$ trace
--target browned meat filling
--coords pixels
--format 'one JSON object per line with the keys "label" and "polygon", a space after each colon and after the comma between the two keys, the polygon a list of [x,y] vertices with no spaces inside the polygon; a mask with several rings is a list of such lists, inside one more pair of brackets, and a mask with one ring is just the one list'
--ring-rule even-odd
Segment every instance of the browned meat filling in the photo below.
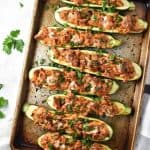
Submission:
{"label": "browned meat filling", "polygon": [[138,32],[143,30],[141,26],[139,26],[138,19],[138,17],[136,16],[132,16],[128,15],[122,18],[118,13],[114,13],[114,15],[108,14],[98,11],[86,8],[84,8],[81,10],[78,9],[64,10],[60,12],[60,17],[64,20],[70,23],[81,26],[88,26],[97,27],[103,30],[116,30],[120,33]]}
{"label": "browned meat filling", "polygon": [[[84,4],[85,3],[89,3],[94,4],[103,5],[104,0],[69,0],[72,2],[76,3],[78,5]],[[118,7],[123,6],[123,4],[122,0],[106,0],[107,4],[111,6],[113,5],[114,6]]]}
{"label": "browned meat filling", "polygon": [[51,146],[51,149],[56,150],[60,149],[63,150],[105,150],[104,146],[98,143],[94,143],[87,146],[88,145],[81,143],[83,142],[79,140],[73,141],[73,140],[71,141],[63,135],[61,135],[58,133],[48,133],[42,138],[41,139],[41,145],[43,146],[44,150],[49,150]]}
{"label": "browned meat filling", "polygon": [[119,110],[117,106],[111,101],[107,98],[107,97],[100,101],[90,101],[83,97],[78,97],[70,93],[66,96],[65,97],[57,96],[54,97],[54,104],[53,104],[55,108],[59,111],[67,113],[79,113],[86,116],[86,115],[91,114],[96,114],[102,116],[107,116],[112,117],[118,114],[119,112]]}
{"label": "browned meat filling", "polygon": [[42,69],[35,71],[32,81],[36,86],[40,86],[45,87],[51,90],[74,90],[78,92],[79,93],[88,93],[99,96],[102,95],[108,95],[112,87],[112,82],[111,80],[107,80],[107,82],[97,77],[87,74],[85,75],[80,73],[80,74],[74,71],[61,71],[53,70],[49,71]]}
{"label": "browned meat filling", "polygon": [[40,108],[35,109],[32,115],[34,123],[38,125],[44,129],[55,132],[56,131],[65,131],[66,133],[77,134],[78,136],[82,136],[83,138],[87,138],[87,137],[93,140],[99,141],[104,139],[107,137],[109,137],[109,131],[105,124],[102,122],[89,120],[82,118],[78,118],[76,114],[70,115],[60,115],[54,114],[56,115],[51,114],[47,109],[43,107],[38,107]]}
{"label": "browned meat filling", "polygon": [[[126,58],[122,58],[122,59],[112,54],[107,54],[107,55],[95,53],[93,51],[92,55],[91,53],[86,53],[79,50],[63,49],[64,50],[53,49],[54,54],[55,58],[61,61],[67,62],[67,63],[72,65],[74,67],[78,67],[82,70],[84,71],[84,70],[88,69],[89,71],[98,73],[103,76],[110,78],[120,77],[127,81],[135,76],[135,71],[131,61],[130,60]],[[89,78],[85,77],[85,80],[83,79],[85,81],[92,83]],[[97,78],[93,78],[93,80],[97,80]],[[96,89],[100,90],[99,88]]]}
{"label": "browned meat filling", "polygon": [[35,37],[36,39],[41,40],[45,44],[51,47],[63,47],[67,46],[74,47],[76,46],[81,47],[90,47],[107,48],[112,48],[111,44],[109,43],[109,39],[107,35],[102,33],[93,34],[93,33],[86,31],[80,31],[80,32],[71,28],[60,29],[60,28],[55,29],[53,28],[43,27]]}

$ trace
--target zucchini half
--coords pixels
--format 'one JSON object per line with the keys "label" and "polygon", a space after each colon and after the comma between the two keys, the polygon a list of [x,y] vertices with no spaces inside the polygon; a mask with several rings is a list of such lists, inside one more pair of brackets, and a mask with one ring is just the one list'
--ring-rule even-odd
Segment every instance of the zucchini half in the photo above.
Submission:
{"label": "zucchini half", "polygon": [[[63,149],[67,149],[69,150],[69,148],[73,148],[71,147],[76,145],[76,142],[81,142],[81,143],[83,146],[85,148],[88,150],[88,149],[90,150],[90,149],[93,145],[94,144],[98,144],[101,150],[101,147],[104,150],[111,150],[111,148],[106,145],[98,143],[92,143],[91,142],[90,147],[83,144],[82,143],[82,141],[78,140],[74,140],[72,136],[68,135],[65,134],[61,135],[58,133],[57,133],[48,132],[44,134],[38,138],[38,145],[43,149],[47,150],[48,147],[51,147],[55,149],[55,148],[58,149],[56,148]],[[65,143],[59,142],[59,139],[57,138],[64,139],[65,141]],[[53,141],[55,140],[55,142],[52,142]],[[58,143],[60,144],[55,144]],[[52,141],[51,140],[52,138]]]}
{"label": "zucchini half", "polygon": [[[71,42],[71,38],[70,38],[70,42],[67,42],[69,43],[63,45],[59,45],[55,44],[54,46],[47,42],[48,40],[52,40],[48,37],[50,36],[48,35],[52,33],[48,30],[53,29],[57,31],[57,32],[61,32],[61,31],[66,29],[67,31],[67,28],[57,27],[45,27],[41,28],[39,32],[35,35],[35,39],[39,40],[41,43],[50,47],[57,47],[70,48],[74,48],[91,47],[96,48],[98,47],[94,46],[94,43],[91,43],[91,46],[87,46],[83,45],[84,43],[82,45],[82,41],[80,45],[80,43],[77,43],[77,44],[72,41]],[[106,45],[105,46],[99,45],[99,48],[111,48],[121,45],[121,41],[114,38],[110,35],[105,34],[101,33],[96,33],[99,35],[103,34],[104,37],[108,38],[108,41],[104,41],[106,42]],[[100,41],[103,40],[103,37],[102,37],[98,39],[99,38],[95,39]],[[87,31],[80,31],[80,33],[83,32],[81,33],[86,34]],[[75,30],[75,31],[77,34],[78,36],[79,31],[74,29],[71,30]],[[95,34],[91,32],[87,32],[90,33],[93,35]],[[47,33],[45,33],[45,30],[47,30]]]}
{"label": "zucchini half", "polygon": [[[72,127],[72,126],[69,122],[75,121],[76,122],[78,120],[82,120],[81,122],[83,121],[85,126],[91,127],[90,124],[91,126],[92,124],[92,129],[88,130],[82,129],[82,130],[81,134],[84,131],[86,135],[84,135],[85,137],[89,137],[90,136],[94,133],[95,134],[95,130],[97,130],[98,129],[96,128],[101,128],[101,125],[103,130],[106,129],[108,133],[102,138],[101,136],[101,139],[96,139],[92,137],[89,139],[92,141],[100,142],[101,141],[107,141],[111,139],[113,134],[113,131],[110,125],[109,125],[105,122],[101,120],[93,118],[87,117],[86,117],[79,115],[78,116],[74,114],[73,115],[69,114],[64,114],[66,115],[62,115],[62,119],[60,119],[66,121],[69,123],[65,123],[64,132],[70,135],[76,134],[76,133],[80,136],[83,136],[78,133],[75,131],[78,130],[74,127]],[[34,121],[33,117],[32,116],[33,112],[37,109],[42,107],[33,105],[28,104],[25,104],[23,107],[23,111],[28,118]],[[54,111],[49,110],[46,112],[54,113]],[[54,118],[56,118],[57,114],[54,114]],[[66,127],[66,124],[68,124],[68,127]],[[100,130],[99,132],[102,130],[100,129],[98,130]],[[41,126],[42,128],[44,127],[42,126]],[[46,107],[45,109],[47,110]],[[99,131],[96,131],[96,133],[97,132]],[[39,116],[39,113],[38,114]]]}
{"label": "zucchini half", "polygon": [[[71,23],[68,21],[62,19],[60,15],[60,12],[67,10],[72,10],[75,8],[67,7],[62,7],[58,9],[55,12],[54,17],[55,15],[55,20],[60,24],[64,26],[69,26],[73,28],[84,30],[96,31],[99,32],[114,33],[125,33],[123,32],[118,31],[118,29],[107,29],[103,28],[103,29],[98,27],[86,26],[76,25],[72,23]],[[140,33],[144,31],[146,28],[147,30],[148,23],[145,21],[141,19],[138,19],[138,25],[142,28],[138,31],[131,31],[127,33]],[[103,12],[105,14],[112,16],[113,16],[117,13],[113,13]],[[76,10],[81,11],[82,11],[82,8],[76,8]],[[125,17],[120,15],[118,17],[122,19]]]}
{"label": "zucchini half", "polygon": [[[86,69],[81,69],[80,67],[76,67],[72,65],[72,64],[65,61],[59,60],[55,57],[53,50],[50,50],[48,53],[48,55],[50,59],[51,60],[56,63],[59,64],[72,68],[76,70],[81,70],[79,71],[84,72],[98,76],[107,77],[107,78],[111,78],[112,77],[105,76],[101,73],[100,75],[100,73],[95,71],[95,72],[85,68]],[[135,76],[132,78],[131,78],[128,80],[126,81],[131,81],[136,80],[140,78],[142,74],[142,70],[140,66],[137,64],[133,62],[132,63],[132,64],[134,68],[135,72]],[[97,52],[93,51],[85,50],[80,50],[80,52],[84,54],[97,55]],[[124,82],[124,78],[116,76],[117,77],[112,78],[118,80],[123,80]],[[105,55],[106,56],[111,54],[105,53],[101,53],[101,55]],[[63,49],[58,49],[56,50],[60,51]],[[125,58],[121,58],[119,59],[123,59]]]}
{"label": "zucchini half", "polygon": [[[29,78],[31,81],[34,77],[34,73],[38,70],[43,69],[48,71],[49,69],[49,71],[54,70],[56,70],[62,72],[64,71],[64,69],[55,67],[45,66],[38,66],[40,67],[36,67],[30,70],[29,74]],[[107,94],[113,94],[119,89],[119,85],[114,81],[112,81],[112,87],[109,93]],[[96,95],[91,92],[93,91],[88,91],[90,92],[83,92],[79,94],[88,95]],[[107,80],[109,79],[104,79],[105,82],[109,81]],[[66,91],[68,91],[67,89]]]}
{"label": "zucchini half", "polygon": [[[88,2],[89,3],[84,2],[86,3],[79,4],[79,5],[74,2],[73,2],[70,0],[60,0],[63,2],[70,5],[77,6],[87,7],[96,8],[101,8],[104,6],[102,5],[96,4]],[[129,0],[122,0],[123,6],[116,6],[115,9],[120,10],[127,10],[125,9],[134,10],[135,8],[135,4],[132,2],[127,1]],[[106,9],[107,8],[111,7],[111,5],[106,5]]]}
{"label": "zucchini half", "polygon": [[[112,104],[113,105],[117,108],[118,108],[118,112],[117,114],[113,114],[112,116],[123,115],[129,115],[131,112],[131,108],[117,101],[110,101]],[[47,100],[48,105],[53,109],[59,111],[61,111],[57,109],[54,104],[55,104],[54,102],[55,98],[59,97],[60,98],[62,98],[65,102],[65,99],[66,95],[62,94],[54,94],[56,95],[51,95]],[[94,102],[94,99],[84,96],[78,95],[73,95],[77,98],[84,98],[85,101],[90,101]],[[106,112],[104,112],[105,115],[109,117],[110,116],[112,115],[110,114],[109,114]],[[103,101],[104,99],[102,98],[101,100],[99,97],[99,101]],[[65,105],[66,107],[69,105]],[[66,112],[66,113],[70,113],[68,112],[70,111]],[[73,106],[72,109],[74,109]],[[78,112],[79,114],[81,113],[79,112]],[[58,99],[60,100],[62,99]],[[98,115],[97,113],[96,115]],[[98,104],[97,105],[98,107]]]}

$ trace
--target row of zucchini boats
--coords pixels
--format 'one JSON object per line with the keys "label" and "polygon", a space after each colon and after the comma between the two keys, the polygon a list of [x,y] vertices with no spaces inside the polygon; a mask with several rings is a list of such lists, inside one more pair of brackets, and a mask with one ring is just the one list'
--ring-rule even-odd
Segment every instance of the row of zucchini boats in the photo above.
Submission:
{"label": "row of zucchini boats", "polygon": [[113,130],[110,125],[103,121],[95,118],[95,116],[102,117],[100,116],[113,117],[120,115],[128,115],[132,113],[132,108],[116,100],[111,99],[110,95],[115,93],[120,88],[116,80],[121,80],[124,82],[136,80],[140,78],[142,74],[142,70],[139,65],[126,58],[120,57],[112,53],[108,53],[103,49],[116,47],[122,44],[121,40],[116,39],[111,35],[105,33],[119,33],[123,34],[130,33],[139,33],[144,31],[147,27],[147,22],[135,16],[131,16],[129,15],[123,16],[116,12],[109,12],[113,9],[120,10],[133,10],[135,7],[134,3],[126,0],[60,0],[69,5],[66,7],[62,7],[56,10],[54,15],[57,22],[64,27],[42,27],[39,32],[35,35],[35,39],[39,40],[43,44],[50,47],[47,54],[50,60],[56,64],[55,66],[39,66],[31,69],[29,73],[29,79],[35,86],[45,88],[51,91],[64,91],[62,93],[50,95],[46,102],[50,108],[28,104],[24,105],[23,110],[27,117],[43,129],[48,132],[38,138],[38,145],[45,150],[51,150],[55,149],[64,150],[111,150],[110,147],[100,143],[102,141],[110,140],[113,134]]}

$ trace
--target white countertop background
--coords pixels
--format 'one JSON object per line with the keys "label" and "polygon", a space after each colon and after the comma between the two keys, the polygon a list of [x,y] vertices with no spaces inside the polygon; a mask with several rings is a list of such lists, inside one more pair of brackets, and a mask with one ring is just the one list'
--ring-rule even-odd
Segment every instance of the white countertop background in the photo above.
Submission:
{"label": "white countertop background", "polygon": [[[9,100],[9,104],[8,108],[4,109],[3,109],[6,114],[6,118],[0,120],[0,150],[9,150],[9,143],[11,127],[12,123],[12,119],[14,112],[14,110],[16,103],[17,92],[19,88],[19,82],[21,78],[21,73],[23,64],[23,60],[25,53],[25,47],[23,53],[17,52],[15,49],[10,56],[6,54],[2,51],[2,43],[4,39],[9,33],[11,30],[20,29],[21,33],[19,37],[23,39],[25,43],[26,44],[29,32],[30,22],[31,24],[32,15],[34,0],[0,0],[0,83],[4,84],[4,88],[0,90],[0,96],[3,96]],[[146,94],[144,96],[143,114],[141,130],[140,131],[138,140],[136,148],[136,150],[150,150],[150,120],[149,113],[148,113],[150,109],[150,96]],[[24,5],[24,7],[20,8],[19,2],[22,2]],[[150,83],[150,78],[147,78],[146,84]],[[149,68],[148,75],[150,72],[150,66],[149,64]]]}

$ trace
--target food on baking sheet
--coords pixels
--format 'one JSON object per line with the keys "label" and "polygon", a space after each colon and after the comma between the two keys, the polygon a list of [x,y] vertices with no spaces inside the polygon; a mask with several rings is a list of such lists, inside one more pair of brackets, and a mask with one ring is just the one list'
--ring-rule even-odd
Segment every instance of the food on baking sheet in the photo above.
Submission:
{"label": "food on baking sheet", "polygon": [[68,71],[61,68],[52,67],[46,66],[39,66],[41,67],[37,67],[30,70],[29,74],[29,78],[32,82],[34,85],[47,88],[48,89],[54,91],[75,91],[78,93],[88,95],[95,95],[99,96],[104,95],[111,94],[115,93],[118,89],[119,87],[117,83],[116,82],[109,79],[102,79],[98,77],[90,75],[91,74],[84,74],[78,71]]}
{"label": "food on baking sheet", "polygon": [[84,72],[99,76],[107,77],[108,78],[126,81],[135,80],[139,79],[141,77],[142,71],[139,65],[126,58],[122,58],[115,55],[101,52],[99,53],[94,51],[84,50],[63,49],[62,49],[51,49],[48,53],[50,59],[54,62],[65,66],[70,67],[74,69],[81,70],[79,71]]}
{"label": "food on baking sheet", "polygon": [[128,9],[132,10],[135,9],[135,6],[133,2],[130,2],[126,0],[60,0],[63,2],[67,4],[73,5],[76,6],[90,7],[93,8],[113,8],[119,10],[124,10]]}
{"label": "food on baking sheet", "polygon": [[33,105],[25,104],[23,108],[23,110],[27,117],[33,120],[35,124],[39,125],[43,129],[51,131],[51,132],[62,131],[70,135],[72,135],[77,134],[75,135],[83,138],[87,138],[91,140],[92,141],[106,141],[110,139],[111,139],[113,132],[112,128],[106,123],[104,121],[97,119],[88,117],[84,117],[80,115],[72,114],[61,114],[57,115],[57,113],[49,110],[44,107]]}
{"label": "food on baking sheet", "polygon": [[65,26],[69,26],[78,29],[87,30],[103,32],[114,33],[140,33],[146,29],[147,27],[147,22],[144,21],[136,16],[130,15],[122,16],[117,13],[113,13],[103,12],[99,10],[95,10],[87,8],[79,8],[63,7],[56,10],[55,14],[55,18],[57,22]]}
{"label": "food on baking sheet", "polygon": [[48,132],[44,134],[38,138],[38,144],[42,149],[47,150],[53,150],[57,149],[62,150],[111,150],[110,147],[107,146],[99,143],[95,143],[89,142],[89,141],[85,139],[80,139],[82,140],[76,139],[76,140],[71,136],[64,134],[62,135],[57,132]]}
{"label": "food on baking sheet", "polygon": [[100,116],[104,116],[113,117],[119,115],[129,115],[131,112],[131,108],[117,101],[111,101],[109,97],[108,99],[106,96],[102,98],[96,97],[95,99],[93,98],[88,97],[79,95],[75,95],[71,93],[67,94],[69,95],[60,94],[56,94],[52,95],[48,98],[47,102],[51,108],[57,111],[65,113],[73,113],[80,114],[84,116],[86,116],[90,114],[95,114]]}
{"label": "food on baking sheet", "polygon": [[90,31],[79,31],[72,28],[67,27],[69,28],[51,27],[42,27],[38,33],[38,34],[35,35],[35,39],[39,40],[41,43],[51,47],[61,47],[65,48],[69,47],[73,48],[80,47],[85,47],[110,48],[121,45],[121,41],[115,39],[111,36],[103,33],[93,33]]}

